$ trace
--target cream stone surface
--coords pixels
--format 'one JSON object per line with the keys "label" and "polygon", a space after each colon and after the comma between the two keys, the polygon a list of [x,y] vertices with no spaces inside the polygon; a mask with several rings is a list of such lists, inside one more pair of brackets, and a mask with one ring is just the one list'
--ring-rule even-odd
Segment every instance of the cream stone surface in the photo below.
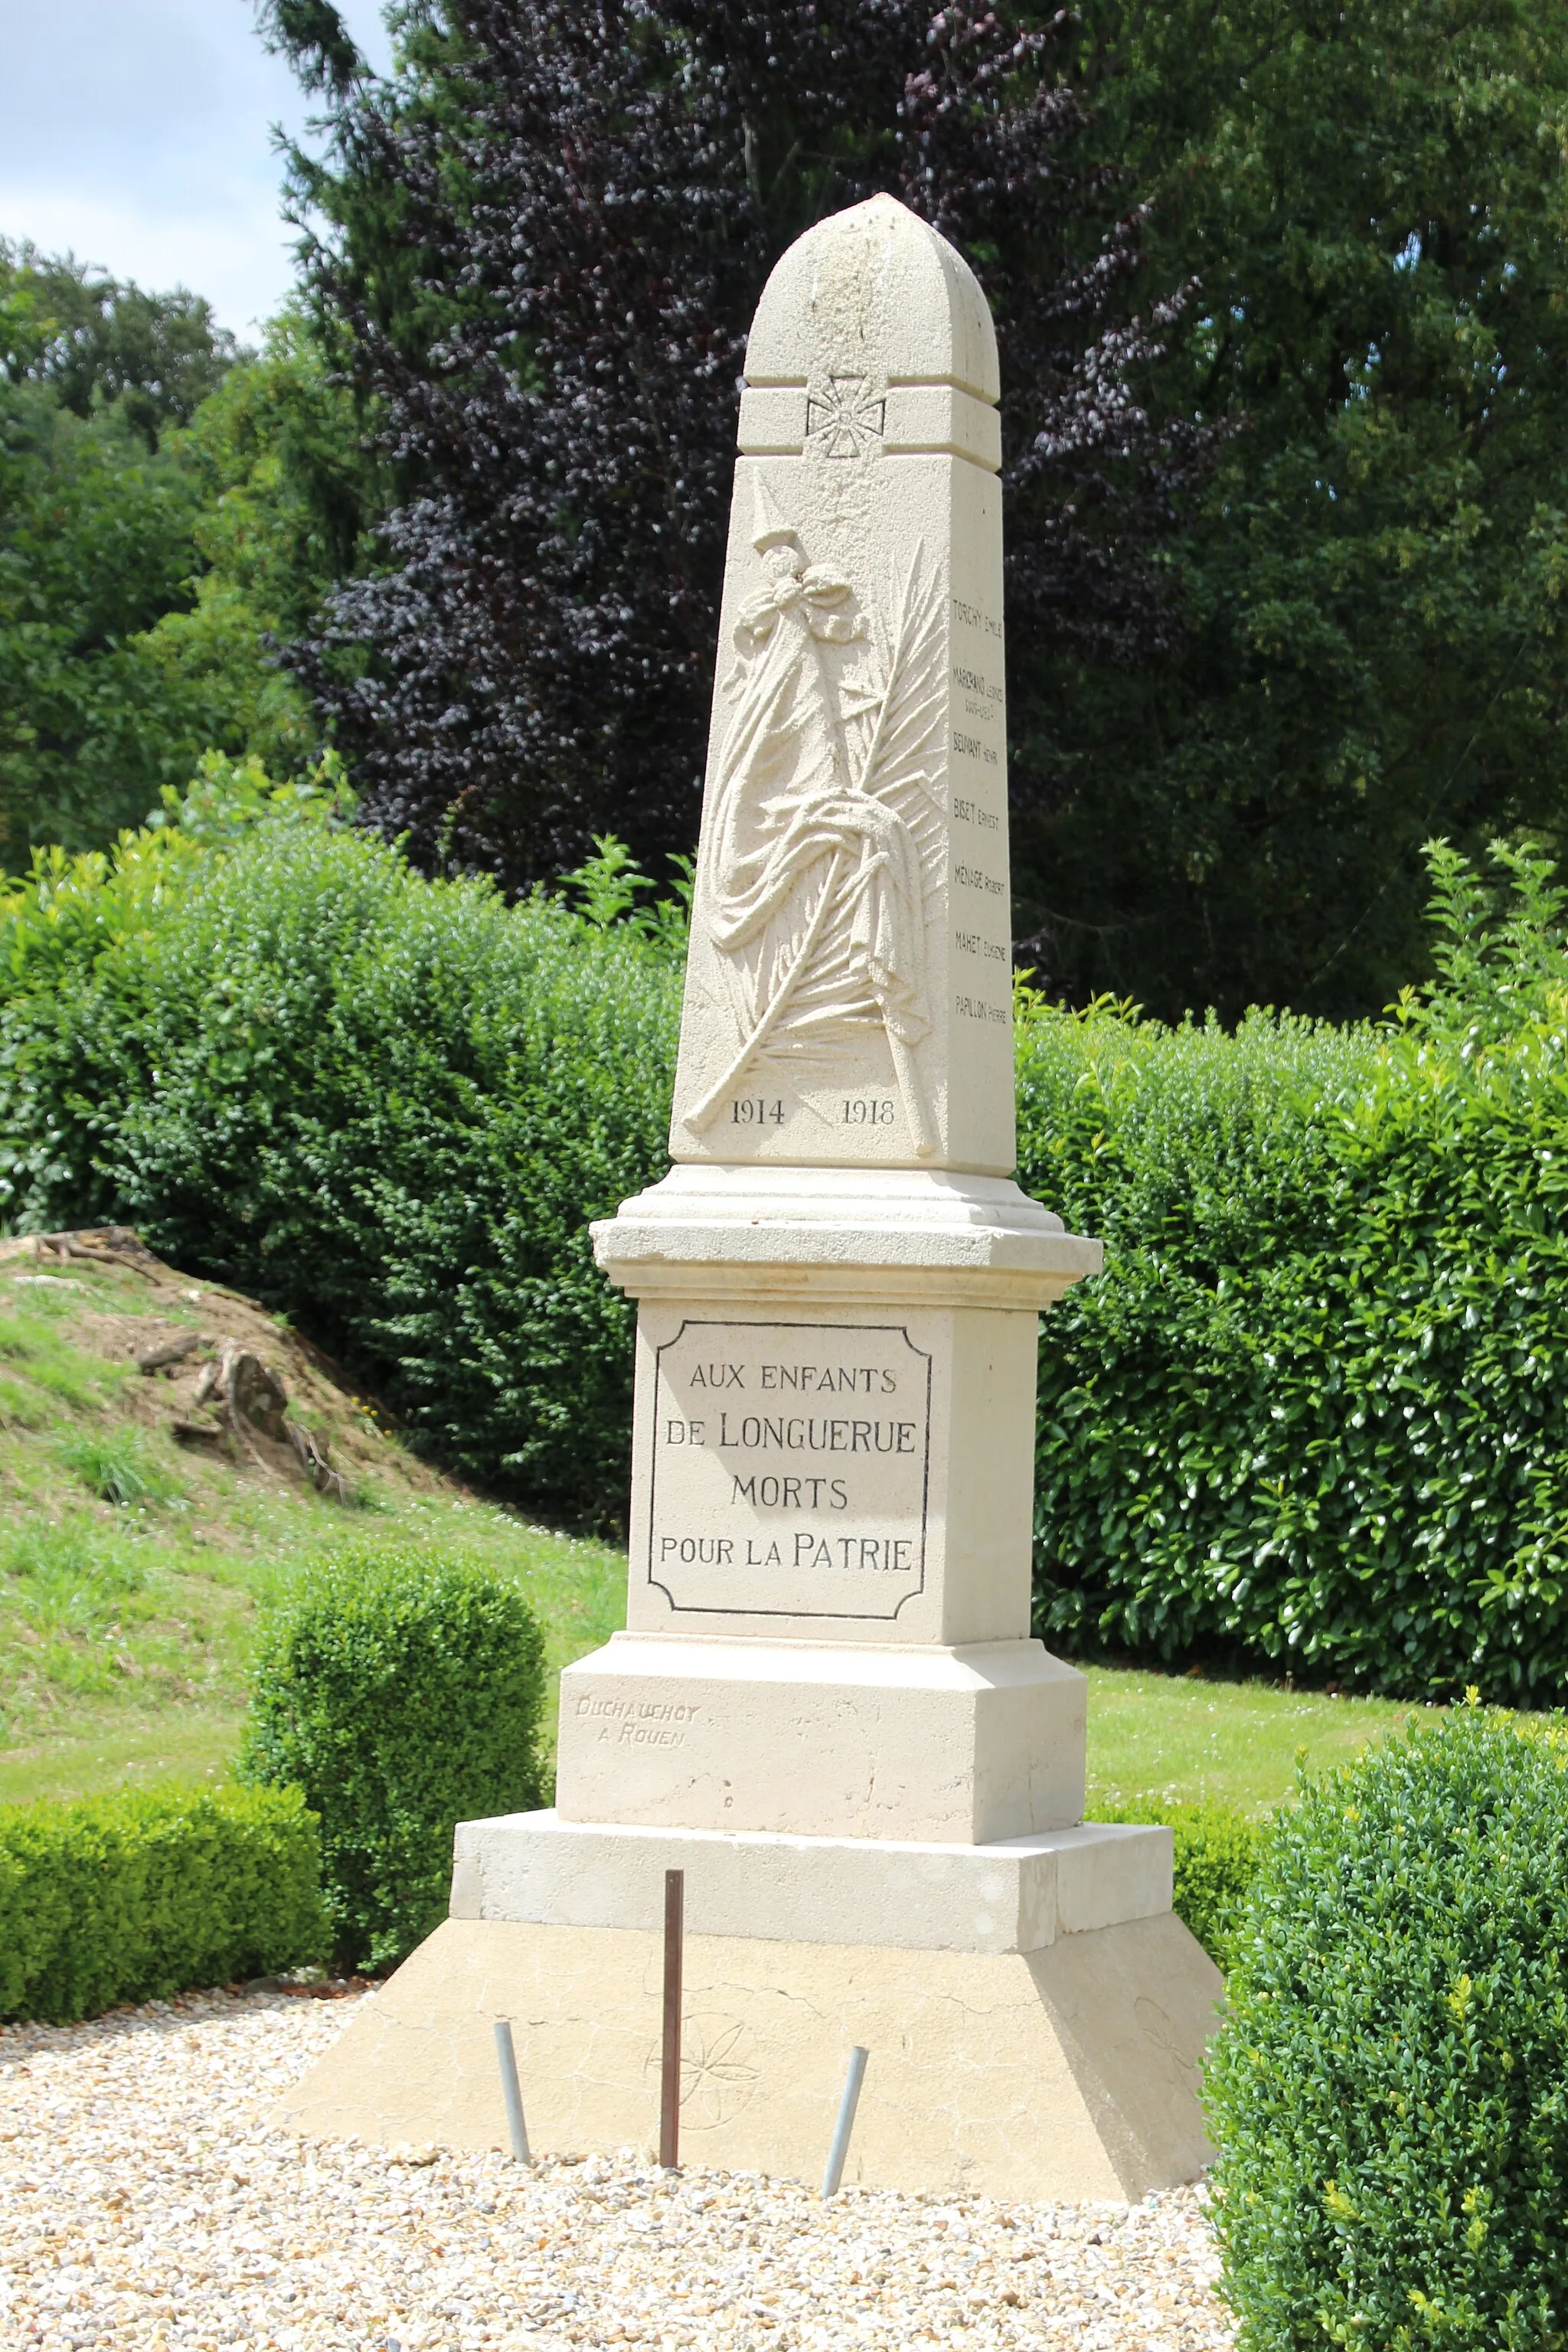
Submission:
{"label": "cream stone surface", "polygon": [[914,1307],[814,1308],[808,1298],[763,1311],[722,1301],[644,1304],[638,1325],[627,1624],[631,1630],[692,1633],[742,1632],[952,1645],[1016,1637],[1028,1624],[1036,1336],[1032,1315]]}
{"label": "cream stone surface", "polygon": [[816,225],[784,257],[766,287],[749,341],[671,1146],[675,1160],[959,1169],[1005,1175],[1015,1163],[998,387],[994,339],[984,298],[966,263],[938,234],[890,197],[879,196]]}
{"label": "cream stone surface", "polygon": [[745,370],[746,384],[807,389],[852,377],[857,370],[879,374],[902,388],[951,383],[994,408],[1001,394],[995,333],[984,296],[969,267],[948,243],[892,198],[882,196],[833,215],[799,238],[781,258],[764,291],[749,336]]}
{"label": "cream stone surface", "polygon": [[689,1638],[625,1633],[562,1675],[556,1798],[563,1819],[658,1826],[979,1843],[1078,1823],[1084,1793],[1085,1685],[1082,1677],[1030,1640],[949,1648]]}
{"label": "cream stone surface", "polygon": [[1073,1283],[1101,1269],[1102,1244],[1065,1232],[1059,1218],[1024,1194],[1013,1181],[949,1172],[704,1165],[675,1168],[663,1181],[621,1205],[616,1218],[591,1226],[597,1260],[617,1285],[637,1297],[700,1295],[704,1276],[721,1275],[723,1293],[737,1297],[791,1297],[806,1288],[824,1300],[903,1298],[910,1303],[988,1305],[1033,1313],[1051,1304]]}
{"label": "cream stone surface", "polygon": [[695,1257],[697,1238],[716,1227],[726,1235],[726,1250],[756,1228],[761,1257],[784,1249],[814,1263],[832,1243],[855,1263],[913,1269],[930,1265],[968,1273],[992,1266],[1060,1272],[1072,1279],[1099,1268],[1099,1243],[1065,1235],[1060,1218],[1022,1192],[1013,1180],[947,1171],[889,1171],[829,1167],[758,1167],[706,1163],[674,1168],[666,1178],[622,1204],[616,1217],[590,1227],[621,1255],[618,1244],[647,1224],[647,1249],[671,1249],[685,1259]]}
{"label": "cream stone surface", "polygon": [[1173,1833],[1163,1827],[1091,1823],[984,1845],[794,1837],[574,1823],[553,1810],[458,1825],[455,1843],[452,1916],[650,1930],[662,1923],[666,1870],[685,1871],[687,1927],[697,1934],[816,1943],[1005,1953],[1042,1949],[1062,1937],[1170,1911]]}
{"label": "cream stone surface", "polygon": [[[1221,1987],[1217,1970],[1171,1913],[1070,1936],[1027,1956],[688,1937],[680,2138],[683,2161],[819,2180],[852,2044],[871,2053],[845,2175],[847,2181],[926,2193],[967,2192],[1009,2199],[1134,2199],[1195,2176],[1210,2157],[1194,2092]],[[531,2141],[541,2152],[653,2151],[658,2135],[662,1937],[652,1931],[448,1919],[355,2015],[334,2048],[282,2101],[279,2119],[306,2134],[482,2148],[507,2145],[491,2021],[510,2020]]]}
{"label": "cream stone surface", "polygon": [[1169,1832],[1084,1824],[1085,1682],[1029,1636],[1037,1318],[1101,1256],[1010,1181],[1015,1154],[996,354],[984,299],[961,257],[893,199],[879,196],[808,231],[769,279],[749,350],[670,1147],[674,1170],[593,1230],[598,1263],[639,1304],[626,1631],[562,1675],[556,1811],[458,1827],[451,1918],[404,1967],[289,2103],[301,2129],[483,2146],[505,2144],[490,2021],[511,2019],[535,2145],[581,2150],[651,2146],[657,2130],[662,1877],[686,1875],[682,2143],[688,2159],[819,2178],[851,2044],[872,2053],[847,2177],[883,2186],[1049,2198],[1130,2197],[1192,2177],[1206,2157],[1195,2083],[1220,1980],[1172,1910]]}
{"label": "cream stone surface", "polygon": [[[577,1682],[563,1690],[560,1804],[572,1817],[884,1836],[991,1838],[1076,1820],[1082,1774],[1062,1763],[1079,1703],[1028,1639],[1036,1317],[1101,1256],[1010,1181],[1014,1142],[995,342],[982,294],[962,257],[895,200],[881,196],[816,226],[783,258],[763,296],[749,347],[668,1176],[594,1228],[598,1263],[640,1303],[627,1624],[632,1634],[784,1639],[908,1652],[907,1669],[741,1674],[721,1658],[687,1669],[686,1714],[640,1733],[623,1718],[624,1802],[608,1720]],[[974,1681],[916,1660],[1008,1643]],[[607,1652],[579,1671],[615,1682],[627,1705],[658,1704]]]}

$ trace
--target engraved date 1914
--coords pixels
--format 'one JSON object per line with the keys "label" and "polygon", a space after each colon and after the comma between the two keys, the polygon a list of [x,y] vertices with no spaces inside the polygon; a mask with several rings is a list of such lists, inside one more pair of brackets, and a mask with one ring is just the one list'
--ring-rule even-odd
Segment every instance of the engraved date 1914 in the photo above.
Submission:
{"label": "engraved date 1914", "polygon": [[731,1102],[731,1122],[740,1126],[784,1125],[785,1114],[783,1100],[762,1097],[742,1097]]}

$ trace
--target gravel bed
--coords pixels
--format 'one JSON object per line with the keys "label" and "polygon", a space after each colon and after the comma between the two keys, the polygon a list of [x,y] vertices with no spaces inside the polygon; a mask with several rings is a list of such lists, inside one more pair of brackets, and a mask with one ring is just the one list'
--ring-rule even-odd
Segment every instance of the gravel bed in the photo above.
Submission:
{"label": "gravel bed", "polygon": [[449,2352],[464,2347],[697,2347],[700,2352],[798,2352],[940,2343],[975,2348],[1075,2346],[1086,2352],[1218,2352],[1233,2336],[1213,2289],[1217,2268],[1200,2189],[1169,2192],[1135,2208],[1021,2205],[848,2189],[829,2205],[793,2185],[692,2167],[669,2179],[630,2155],[517,2167],[501,2158],[302,2142],[268,2126],[269,2102],[333,2041],[353,2004],[259,1992],[204,1994],[128,2011],[75,2028],[0,2028],[0,2343],[30,2347],[342,2347],[342,2352]]}

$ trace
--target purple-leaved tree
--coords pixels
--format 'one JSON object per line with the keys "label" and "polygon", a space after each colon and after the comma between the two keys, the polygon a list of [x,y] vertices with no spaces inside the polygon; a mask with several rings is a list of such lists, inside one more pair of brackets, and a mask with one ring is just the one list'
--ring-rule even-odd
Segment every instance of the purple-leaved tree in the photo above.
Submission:
{"label": "purple-leaved tree", "polygon": [[995,312],[1002,356],[1016,794],[1029,798],[1031,644],[1070,636],[1099,658],[1142,660],[1169,634],[1151,559],[1195,437],[1152,428],[1131,387],[1158,354],[1172,306],[1133,301],[1142,216],[1117,176],[1085,161],[1083,105],[1067,76],[1067,24],[922,0],[435,0],[407,33],[405,69],[390,82],[366,75],[327,0],[269,0],[267,33],[323,98],[332,133],[323,163],[294,155],[296,194],[322,225],[306,245],[307,284],[400,487],[374,572],[338,587],[319,634],[289,652],[353,762],[367,817],[428,869],[481,868],[516,888],[576,863],[595,833],[614,830],[646,861],[695,839],[744,332],[769,268],[812,219],[885,188],[934,223],[973,262]]}

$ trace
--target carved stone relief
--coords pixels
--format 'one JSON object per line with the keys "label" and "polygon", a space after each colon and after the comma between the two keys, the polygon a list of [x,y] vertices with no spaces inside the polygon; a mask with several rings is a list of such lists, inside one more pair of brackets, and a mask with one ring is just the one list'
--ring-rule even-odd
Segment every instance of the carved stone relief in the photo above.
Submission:
{"label": "carved stone relief", "polygon": [[880,445],[885,429],[887,404],[885,394],[878,394],[865,376],[831,375],[807,395],[806,440],[816,443],[821,454],[831,459],[850,459],[871,455]]}
{"label": "carved stone relief", "polygon": [[[688,1130],[704,1134],[735,1089],[787,1062],[802,1078],[831,1066],[834,1049],[862,1043],[868,1026],[883,1033],[916,1154],[931,1155],[935,1135],[915,1055],[931,1025],[927,967],[928,900],[943,877],[942,760],[946,718],[942,580],[919,543],[887,586],[882,612],[860,611],[847,579],[811,559],[796,530],[780,518],[759,478],[753,539],[761,576],[734,628],[734,663],[721,688],[729,706],[700,859],[698,913],[725,975],[735,1047],[714,1084],[679,1114]],[[854,455],[853,436],[870,429],[859,380],[847,379],[839,415],[822,419],[826,455]]]}

